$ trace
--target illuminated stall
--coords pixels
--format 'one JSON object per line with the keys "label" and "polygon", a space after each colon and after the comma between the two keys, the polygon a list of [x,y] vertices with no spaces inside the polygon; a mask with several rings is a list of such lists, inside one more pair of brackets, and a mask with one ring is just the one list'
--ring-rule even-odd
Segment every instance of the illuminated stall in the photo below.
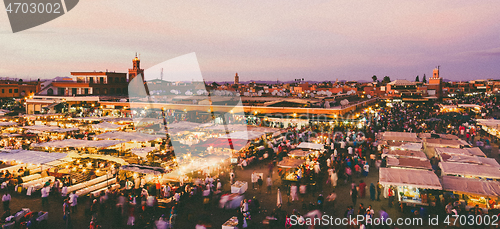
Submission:
{"label": "illuminated stall", "polygon": [[379,175],[379,182],[386,188],[391,187],[395,187],[398,200],[401,203],[408,206],[413,206],[420,205],[429,206],[430,204],[435,198],[430,190],[442,190],[442,187],[438,177],[434,172],[427,170],[414,169],[396,168],[380,168]]}
{"label": "illuminated stall", "polygon": [[496,181],[489,181],[467,178],[447,176],[442,177],[442,182],[443,190],[452,192],[458,196],[462,205],[464,206],[466,210],[473,208],[477,205],[485,212],[491,209],[500,209],[499,196],[500,198],[500,182]]}

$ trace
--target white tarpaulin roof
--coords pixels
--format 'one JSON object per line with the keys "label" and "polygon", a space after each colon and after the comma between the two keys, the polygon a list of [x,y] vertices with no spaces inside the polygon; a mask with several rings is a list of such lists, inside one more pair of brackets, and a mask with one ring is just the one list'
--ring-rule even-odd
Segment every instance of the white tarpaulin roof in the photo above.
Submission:
{"label": "white tarpaulin roof", "polygon": [[265,134],[264,132],[250,131],[238,131],[240,132],[235,132],[228,134],[224,135],[218,138],[240,139],[245,140],[253,140],[259,138]]}
{"label": "white tarpaulin roof", "polygon": [[488,181],[476,179],[450,176],[443,176],[442,179],[442,185],[444,190],[460,192],[462,193],[476,195],[491,197],[496,197],[497,199],[500,195],[500,182],[496,181]]}
{"label": "white tarpaulin roof", "polygon": [[64,158],[68,155],[64,153],[49,153],[40,151],[18,150],[11,150],[9,151],[2,151],[0,154],[0,160],[5,161],[10,161],[14,160],[17,162],[24,163],[39,164],[43,164]]}
{"label": "white tarpaulin roof", "polygon": [[162,138],[166,138],[166,136],[164,135],[151,135],[143,133],[137,132],[131,132],[116,131],[112,132],[109,132],[94,136],[99,139],[124,140],[125,141],[131,141],[144,142],[151,141]]}
{"label": "white tarpaulin roof", "polygon": [[424,140],[427,146],[434,147],[448,147],[459,148],[462,146],[469,146],[470,144],[463,140],[459,139],[455,139],[451,140],[452,139],[433,138],[427,138]]}
{"label": "white tarpaulin roof", "polygon": [[167,124],[168,132],[170,134],[174,134],[185,131],[189,131],[193,132],[195,129],[199,128],[204,125],[206,125],[206,124],[191,122],[185,121],[182,121],[178,122]]}
{"label": "white tarpaulin roof", "polygon": [[428,159],[410,158],[400,158],[388,157],[387,160],[387,166],[390,167],[402,167],[406,168],[425,169],[432,170],[432,167],[429,160]]}
{"label": "white tarpaulin roof", "polygon": [[112,140],[102,140],[96,141],[92,140],[70,139],[66,139],[64,140],[47,142],[43,143],[35,143],[31,145],[34,147],[65,148],[69,147],[80,148],[84,147],[97,148],[104,148],[116,145],[123,143],[125,143],[125,141]]}
{"label": "white tarpaulin roof", "polygon": [[480,165],[460,163],[446,162],[440,162],[439,165],[443,173],[447,175],[457,175],[477,177],[486,178],[496,179],[500,179],[500,170],[497,168],[492,166]]}
{"label": "white tarpaulin roof", "polygon": [[307,161],[302,159],[298,159],[286,157],[281,161],[279,162],[277,166],[279,167],[286,168],[295,168],[301,165]]}
{"label": "white tarpaulin roof", "polygon": [[199,127],[204,124],[198,123],[185,121],[181,121],[179,122],[171,123],[167,125],[168,129],[194,129]]}
{"label": "white tarpaulin roof", "polygon": [[398,157],[412,158],[421,159],[427,159],[427,157],[425,153],[421,151],[403,150],[391,150],[386,153],[384,153],[382,157],[387,156],[399,158]]}
{"label": "white tarpaulin roof", "polygon": [[92,125],[92,126],[94,129],[111,130],[117,130],[123,127],[124,127],[124,125],[120,125],[114,124],[107,122],[103,122],[101,123]]}
{"label": "white tarpaulin roof", "polygon": [[146,158],[149,152],[153,151],[154,149],[155,151],[155,147],[144,147],[142,148],[137,148],[131,149],[131,152],[136,155],[141,157],[142,158]]}
{"label": "white tarpaulin roof", "polygon": [[492,119],[477,119],[476,121],[478,124],[487,126],[491,128],[499,128],[500,126],[500,120]]}
{"label": "white tarpaulin roof", "polygon": [[105,119],[105,117],[93,116],[89,117],[79,117],[71,118],[71,120],[87,121],[100,121]]}
{"label": "white tarpaulin roof", "polygon": [[428,189],[434,189],[441,190],[442,188],[439,179],[435,173],[431,171],[425,170],[410,169],[390,168],[380,168],[379,175],[379,180],[382,185],[408,186],[419,188]]}
{"label": "white tarpaulin roof", "polygon": [[68,156],[72,158],[85,158],[100,159],[104,160],[111,161],[118,163],[122,165],[126,165],[128,164],[124,159],[116,157],[110,155],[94,154],[80,154],[76,153],[72,152],[74,153],[69,153]]}
{"label": "white tarpaulin roof", "polygon": [[54,132],[61,133],[66,132],[77,131],[80,129],[76,128],[62,128],[54,126],[36,125],[32,126],[26,126],[22,128],[29,130],[27,131],[36,133],[45,132]]}
{"label": "white tarpaulin roof", "polygon": [[447,162],[463,163],[474,164],[492,166],[500,169],[500,165],[495,159],[491,158],[480,157],[464,155],[456,154],[442,153],[438,153],[442,161]]}
{"label": "white tarpaulin roof", "polygon": [[324,149],[324,145],[322,144],[306,142],[301,142],[297,147],[297,148],[312,149],[319,150]]}
{"label": "white tarpaulin roof", "polygon": [[166,170],[163,168],[159,167],[155,167],[145,166],[133,164],[128,164],[130,165],[125,165],[120,167],[120,170],[130,171],[145,174],[159,174],[166,173]]}
{"label": "white tarpaulin roof", "polygon": [[471,156],[475,156],[486,157],[486,155],[477,147],[472,148],[435,148],[436,153],[439,154],[445,153],[452,154],[462,155]]}
{"label": "white tarpaulin roof", "polygon": [[395,147],[396,148],[403,150],[412,150],[417,151],[422,150],[422,143],[407,143],[403,144],[399,146]]}
{"label": "white tarpaulin roof", "polygon": [[247,125],[235,124],[230,124],[226,125],[216,125],[204,127],[204,129],[211,130],[217,130],[224,131],[228,130],[229,132],[238,131],[248,131],[248,129]]}
{"label": "white tarpaulin roof", "polygon": [[391,140],[397,141],[412,142],[420,142],[422,141],[418,138],[416,133],[404,132],[393,132],[387,131],[389,132],[385,132],[381,133],[380,138],[382,140],[390,141]]}
{"label": "white tarpaulin roof", "polygon": [[0,122],[0,126],[13,126],[18,124],[15,122]]}
{"label": "white tarpaulin roof", "polygon": [[290,152],[289,151],[288,156],[293,157],[303,157],[307,156],[312,153],[311,151],[295,150],[294,150]]}

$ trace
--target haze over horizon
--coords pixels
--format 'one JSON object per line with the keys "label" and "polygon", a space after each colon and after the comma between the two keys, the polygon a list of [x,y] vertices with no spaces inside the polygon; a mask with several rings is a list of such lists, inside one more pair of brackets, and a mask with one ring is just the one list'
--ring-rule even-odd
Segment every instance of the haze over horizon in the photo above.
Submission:
{"label": "haze over horizon", "polygon": [[361,80],[370,81],[374,74],[381,80],[387,74],[392,80],[401,79],[414,80],[418,74],[421,80],[425,73],[428,79],[437,65],[441,66],[441,77],[453,81],[481,79],[500,79],[500,24],[497,19],[500,14],[500,2],[491,0],[477,2],[463,1],[430,1],[402,2],[398,1],[372,2],[331,1],[319,0],[307,3],[295,0],[254,1],[248,2],[230,0],[177,2],[156,0],[147,2],[110,0],[106,1],[89,0],[81,2],[71,11],[55,20],[29,30],[12,34],[6,12],[0,13],[0,43],[3,59],[0,63],[0,77],[31,79],[69,76],[71,71],[107,71],[126,72],[132,65],[132,60],[136,52],[141,53],[141,67],[146,69],[166,60],[192,52],[196,53],[203,77],[207,81],[232,81],[236,71],[240,76],[240,81],[262,80],[269,81],[290,81],[296,78],[303,78],[307,81]]}

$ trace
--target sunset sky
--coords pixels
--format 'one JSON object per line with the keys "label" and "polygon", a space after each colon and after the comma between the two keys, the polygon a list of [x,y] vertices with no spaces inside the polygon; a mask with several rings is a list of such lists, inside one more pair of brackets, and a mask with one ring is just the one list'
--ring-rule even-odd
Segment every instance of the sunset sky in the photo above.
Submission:
{"label": "sunset sky", "polygon": [[429,77],[434,67],[440,64],[442,77],[452,81],[493,78],[500,80],[500,0],[484,1],[375,1],[304,1],[292,0],[244,1],[234,0],[166,1],[82,0],[76,7],[65,15],[43,25],[13,35],[5,10],[0,13],[0,52],[3,57],[0,63],[0,77],[23,78],[50,78],[70,75],[70,71],[108,71],[126,72],[132,65],[131,61],[137,51],[141,53],[141,67],[147,68],[166,60],[192,52],[196,53],[203,77],[209,81],[230,81],[238,71],[241,81],[258,80],[292,80],[298,77],[316,81],[329,80],[371,80],[371,75],[377,75],[380,79],[387,75],[394,79],[414,80],[416,75]]}

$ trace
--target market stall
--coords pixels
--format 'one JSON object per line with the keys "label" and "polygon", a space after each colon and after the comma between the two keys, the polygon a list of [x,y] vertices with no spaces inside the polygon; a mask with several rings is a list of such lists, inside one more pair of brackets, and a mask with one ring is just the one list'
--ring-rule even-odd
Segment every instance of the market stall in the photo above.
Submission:
{"label": "market stall", "polygon": [[293,150],[288,153],[288,156],[292,158],[296,158],[305,159],[310,155],[314,153],[313,152],[308,150],[297,149],[299,150]]}
{"label": "market stall", "polygon": [[500,208],[499,200],[500,194],[500,182],[496,181],[489,181],[467,178],[447,176],[442,177],[442,182],[443,190],[450,191],[456,194],[460,197],[460,202],[464,205],[467,210],[476,206],[477,205],[484,210],[482,212],[488,212],[488,210],[493,208],[498,209]]}
{"label": "market stall", "polygon": [[111,131],[117,131],[122,129],[125,128],[125,125],[120,125],[114,124],[107,122],[101,122],[103,123],[94,124],[92,125],[92,129],[96,131],[104,132]]}
{"label": "market stall", "polygon": [[477,119],[476,121],[478,125],[480,125],[484,131],[495,137],[500,138],[500,120],[492,119]]}
{"label": "market stall", "polygon": [[166,174],[172,171],[161,167],[156,167],[148,166],[133,164],[127,164],[129,165],[124,165],[120,167],[120,171],[119,176],[120,180],[127,182],[132,182],[141,184],[141,188],[142,187],[151,192],[153,188],[156,192],[156,184],[160,184],[164,183],[168,180],[165,175]]}
{"label": "market stall", "polygon": [[494,158],[490,158],[473,156],[457,154],[449,153],[438,153],[440,160],[444,162],[464,163],[468,164],[472,164],[483,165],[492,166],[497,168],[500,169],[500,165]]}
{"label": "market stall", "polygon": [[437,147],[439,148],[434,148],[436,155],[443,154],[452,154],[456,155],[473,156],[482,157],[486,158],[486,155],[482,152],[480,148],[476,147],[470,148],[443,148]]}
{"label": "market stall", "polygon": [[390,157],[399,158],[406,158],[423,159],[423,160],[427,159],[427,156],[422,151],[406,150],[388,150],[388,151],[382,154],[382,158],[386,157],[386,156]]}
{"label": "market stall", "polygon": [[387,160],[387,167],[393,167],[410,168],[419,169],[432,170],[432,167],[429,160],[428,159],[412,158],[400,158],[388,157]]}
{"label": "market stall", "polygon": [[287,158],[283,158],[283,160],[279,162],[277,166],[280,168],[284,169],[281,173],[281,177],[283,180],[292,181],[296,181],[301,178],[303,173],[302,172],[300,166],[304,164],[305,164],[306,160],[290,158],[286,157]]}
{"label": "market stall", "polygon": [[396,168],[380,168],[379,175],[379,181],[386,189],[391,186],[395,186],[397,191],[395,192],[398,197],[398,201],[409,206],[422,205],[427,206],[430,204],[429,199],[435,199],[430,197],[430,193],[426,190],[441,190],[442,187],[438,177],[434,172],[427,170],[397,168]]}
{"label": "market stall", "polygon": [[442,176],[446,176],[448,175],[465,177],[470,178],[489,179],[500,180],[500,170],[493,166],[482,165],[462,163],[444,162],[439,162],[439,166],[442,172]]}
{"label": "market stall", "polygon": [[324,150],[324,145],[322,144],[307,142],[302,142],[295,148],[304,149],[308,149],[317,150],[319,151]]}
{"label": "market stall", "polygon": [[113,148],[111,147],[119,148],[120,144],[126,143],[125,141],[113,140],[102,140],[96,141],[92,140],[72,139],[64,139],[66,140],[55,141],[40,143],[32,143],[31,147],[44,150],[51,150],[53,151],[57,149],[59,150],[63,150],[67,151],[69,149],[73,149],[86,148],[84,149],[92,148],[96,149]]}

